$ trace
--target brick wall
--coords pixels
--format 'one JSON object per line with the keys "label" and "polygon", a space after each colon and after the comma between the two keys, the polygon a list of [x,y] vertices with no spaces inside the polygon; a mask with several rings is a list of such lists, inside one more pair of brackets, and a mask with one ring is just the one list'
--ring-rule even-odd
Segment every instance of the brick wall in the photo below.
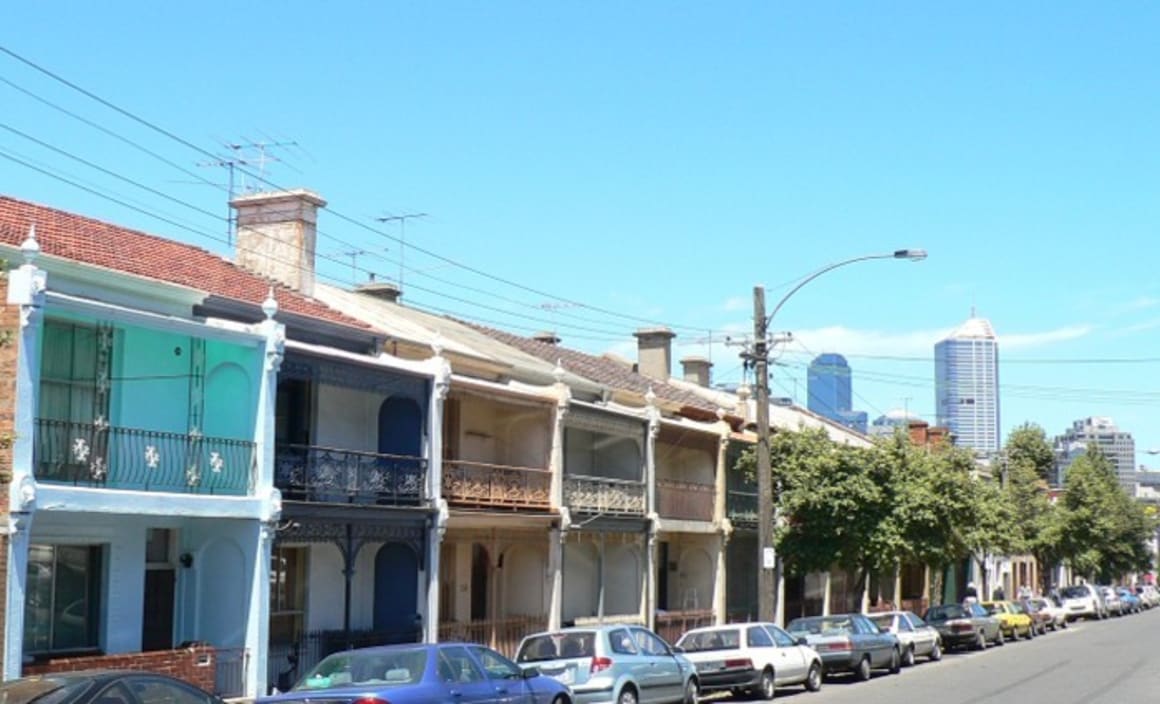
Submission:
{"label": "brick wall", "polygon": [[[9,488],[12,472],[12,458],[11,447],[14,434],[15,384],[19,328],[19,307],[2,304],[7,300],[7,278],[0,273],[0,521],[7,523]],[[9,543],[6,535],[0,537],[0,659],[4,656],[4,637],[6,623],[8,547]],[[3,265],[0,270],[7,271],[7,265]]]}
{"label": "brick wall", "polygon": [[170,650],[112,655],[62,657],[25,665],[23,669],[23,675],[54,673],[106,668],[148,671],[164,674],[186,681],[208,692],[213,692],[215,688],[215,649],[208,645],[197,645],[192,647]]}

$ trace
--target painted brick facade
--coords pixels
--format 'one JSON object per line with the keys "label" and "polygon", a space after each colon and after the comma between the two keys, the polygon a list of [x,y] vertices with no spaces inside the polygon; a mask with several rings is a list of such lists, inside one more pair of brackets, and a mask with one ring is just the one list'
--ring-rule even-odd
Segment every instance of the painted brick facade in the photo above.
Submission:
{"label": "painted brick facade", "polygon": [[69,672],[93,669],[113,669],[146,671],[164,674],[180,679],[212,693],[215,686],[215,649],[208,645],[197,645],[186,648],[140,653],[131,653],[112,655],[62,657],[24,666],[23,675]]}

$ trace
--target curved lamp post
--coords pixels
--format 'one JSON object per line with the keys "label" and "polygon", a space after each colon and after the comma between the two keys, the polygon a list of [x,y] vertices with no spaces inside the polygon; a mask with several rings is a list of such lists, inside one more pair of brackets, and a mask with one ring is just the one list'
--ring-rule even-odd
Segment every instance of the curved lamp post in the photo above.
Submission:
{"label": "curved lamp post", "polygon": [[751,357],[755,365],[756,387],[757,461],[758,489],[758,617],[760,621],[782,624],[783,605],[777,592],[779,588],[779,578],[773,536],[774,513],[769,445],[770,438],[768,357],[769,351],[768,328],[773,319],[787,301],[800,289],[817,278],[835,269],[858,262],[880,259],[920,261],[926,258],[927,252],[921,249],[902,249],[889,253],[865,255],[851,258],[834,263],[817,270],[800,281],[779,300],[769,315],[765,315],[764,286],[754,286],[754,345]]}

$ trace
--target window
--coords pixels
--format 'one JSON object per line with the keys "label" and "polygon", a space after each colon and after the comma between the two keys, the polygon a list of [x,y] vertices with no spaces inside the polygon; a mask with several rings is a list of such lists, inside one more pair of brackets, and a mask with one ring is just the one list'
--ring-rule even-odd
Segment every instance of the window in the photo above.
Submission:
{"label": "window", "polygon": [[747,647],[773,647],[773,641],[767,632],[761,626],[754,626],[747,629]]}
{"label": "window", "polygon": [[29,549],[28,572],[26,586],[24,648],[26,653],[45,653],[62,651],[95,649],[99,646],[97,616],[99,612],[102,574],[101,567],[102,550],[99,546],[33,545]]}
{"label": "window", "polygon": [[[97,694],[95,700],[101,704],[136,704],[132,695],[124,685],[120,683],[114,683]],[[163,704],[163,700],[143,700],[143,704]],[[198,704],[205,704],[203,700]]]}
{"label": "window", "polygon": [[304,631],[305,623],[306,588],[306,569],[307,547],[275,547],[272,552],[272,560],[270,576],[270,642],[280,644],[288,644],[295,643]]}
{"label": "window", "polygon": [[636,648],[626,629],[618,629],[609,632],[608,636],[611,652],[615,654],[630,655],[638,654]]}
{"label": "window", "polygon": [[662,656],[670,654],[669,648],[659,637],[644,629],[633,629],[633,636],[636,644],[642,655],[647,655]]}
{"label": "window", "polygon": [[454,683],[463,684],[481,682],[486,679],[469,654],[465,647],[459,646],[442,647],[439,652],[438,672],[440,678],[446,683]]}
{"label": "window", "polygon": [[927,625],[922,618],[911,612],[907,612],[906,614],[913,627],[917,629],[924,627]]}
{"label": "window", "polygon": [[99,415],[108,416],[106,387],[97,384],[98,376],[107,380],[111,359],[110,355],[112,335],[111,329],[88,326],[53,320],[47,320],[43,329],[39,416],[53,420],[90,423]]}
{"label": "window", "polygon": [[791,647],[796,645],[796,640],[783,630],[775,626],[770,625],[766,627],[772,636],[775,642],[778,647]]}
{"label": "window", "polygon": [[489,678],[501,680],[522,679],[522,673],[519,667],[496,652],[481,646],[474,646],[472,650],[482,665]]}
{"label": "window", "polygon": [[[129,686],[142,704],[208,704],[213,700],[205,694],[185,684],[157,678],[144,676],[135,676],[128,679]],[[97,700],[101,704],[105,704],[103,692]],[[133,700],[126,699],[127,704]]]}

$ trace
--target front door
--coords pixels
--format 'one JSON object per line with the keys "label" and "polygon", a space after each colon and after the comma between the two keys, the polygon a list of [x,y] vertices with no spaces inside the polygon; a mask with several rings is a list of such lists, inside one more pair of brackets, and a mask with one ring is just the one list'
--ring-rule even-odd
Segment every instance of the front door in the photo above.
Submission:
{"label": "front door", "polygon": [[142,651],[166,650],[173,647],[173,635],[176,573],[171,567],[158,569],[147,569],[145,573],[145,585],[142,626]]}
{"label": "front door", "polygon": [[374,630],[379,632],[390,642],[415,642],[419,636],[418,602],[418,561],[415,553],[409,546],[398,543],[388,543],[381,547],[375,557],[374,588]]}

